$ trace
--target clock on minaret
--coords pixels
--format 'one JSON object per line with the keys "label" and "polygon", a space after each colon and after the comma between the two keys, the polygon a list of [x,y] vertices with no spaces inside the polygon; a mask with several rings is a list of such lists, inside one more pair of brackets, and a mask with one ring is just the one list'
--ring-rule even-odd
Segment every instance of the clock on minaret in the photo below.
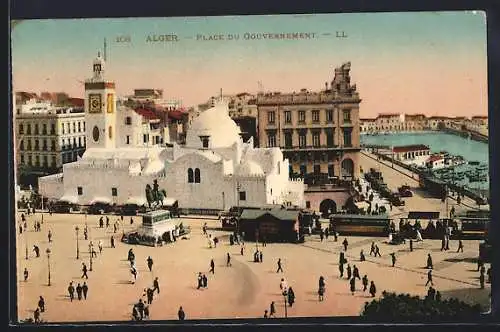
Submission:
{"label": "clock on minaret", "polygon": [[102,110],[102,106],[101,95],[99,94],[90,94],[89,97],[89,113],[100,113]]}

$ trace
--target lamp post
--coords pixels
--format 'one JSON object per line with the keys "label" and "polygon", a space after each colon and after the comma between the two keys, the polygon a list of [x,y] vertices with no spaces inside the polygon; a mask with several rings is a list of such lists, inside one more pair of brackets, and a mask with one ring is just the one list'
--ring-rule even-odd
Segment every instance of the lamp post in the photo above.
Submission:
{"label": "lamp post", "polygon": [[237,214],[238,212],[237,219],[237,233],[239,237],[240,229],[240,218],[241,214],[240,209],[240,192],[241,186],[239,182],[238,181],[236,185],[237,193]]}
{"label": "lamp post", "polygon": [[79,227],[77,226],[75,227],[76,235],[76,259],[79,259],[79,243],[78,239],[79,233]]}
{"label": "lamp post", "polygon": [[282,294],[283,294],[284,300],[285,318],[287,318],[287,294],[288,296],[287,290],[284,290]]}
{"label": "lamp post", "polygon": [[51,251],[50,248],[47,248],[46,250],[48,262],[48,286],[51,286],[51,278],[50,261],[50,255]]}
{"label": "lamp post", "polygon": [[27,260],[29,259],[28,252],[28,241],[26,235],[26,231],[25,233],[25,259]]}

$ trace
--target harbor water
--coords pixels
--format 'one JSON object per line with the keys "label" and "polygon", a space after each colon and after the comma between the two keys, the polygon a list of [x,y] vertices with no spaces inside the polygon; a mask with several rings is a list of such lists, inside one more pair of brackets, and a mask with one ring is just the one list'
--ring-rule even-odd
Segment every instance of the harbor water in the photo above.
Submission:
{"label": "harbor water", "polygon": [[[428,146],[432,153],[436,153],[445,151],[454,156],[462,156],[467,163],[457,167],[447,175],[436,173],[437,177],[448,176],[448,180],[467,187],[475,191],[477,190],[488,196],[489,186],[489,177],[488,173],[489,159],[489,147],[487,143],[480,142],[461,137],[460,136],[442,132],[420,132],[418,133],[398,133],[371,135],[362,134],[360,138],[362,145],[400,146],[422,144]],[[465,174],[479,173],[487,175],[483,181],[471,181]],[[479,161],[479,165],[470,165],[469,162],[475,164]]]}

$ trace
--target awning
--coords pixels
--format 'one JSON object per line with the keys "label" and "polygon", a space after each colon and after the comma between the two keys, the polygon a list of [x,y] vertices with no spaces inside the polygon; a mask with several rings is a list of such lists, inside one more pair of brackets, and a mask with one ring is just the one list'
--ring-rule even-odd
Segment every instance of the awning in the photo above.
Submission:
{"label": "awning", "polygon": [[106,197],[95,197],[91,200],[90,205],[92,205],[97,203],[110,204],[112,203],[112,200],[110,198]]}
{"label": "awning", "polygon": [[74,195],[68,194],[66,194],[60,198],[59,201],[62,201],[70,203],[75,204],[78,202],[78,197]]}
{"label": "awning", "polygon": [[146,205],[147,203],[147,201],[145,197],[129,197],[127,201],[126,200],[126,204],[134,204],[139,206]]}
{"label": "awning", "polygon": [[365,201],[362,202],[356,202],[355,204],[358,209],[364,209],[366,210],[371,205]]}
{"label": "awning", "polygon": [[170,206],[174,205],[175,202],[177,202],[177,199],[173,198],[165,198],[163,201],[163,205]]}

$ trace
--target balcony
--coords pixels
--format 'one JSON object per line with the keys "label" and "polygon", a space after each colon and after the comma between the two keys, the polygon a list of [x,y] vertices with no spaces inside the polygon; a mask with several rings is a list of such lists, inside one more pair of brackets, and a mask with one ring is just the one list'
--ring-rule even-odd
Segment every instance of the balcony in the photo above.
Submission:
{"label": "balcony", "polygon": [[335,145],[322,145],[316,146],[312,145],[298,146],[284,146],[280,147],[281,150],[286,152],[287,151],[322,151],[324,150],[329,151],[342,150],[351,149],[355,150],[361,148],[351,145],[346,145],[344,144],[343,146]]}

